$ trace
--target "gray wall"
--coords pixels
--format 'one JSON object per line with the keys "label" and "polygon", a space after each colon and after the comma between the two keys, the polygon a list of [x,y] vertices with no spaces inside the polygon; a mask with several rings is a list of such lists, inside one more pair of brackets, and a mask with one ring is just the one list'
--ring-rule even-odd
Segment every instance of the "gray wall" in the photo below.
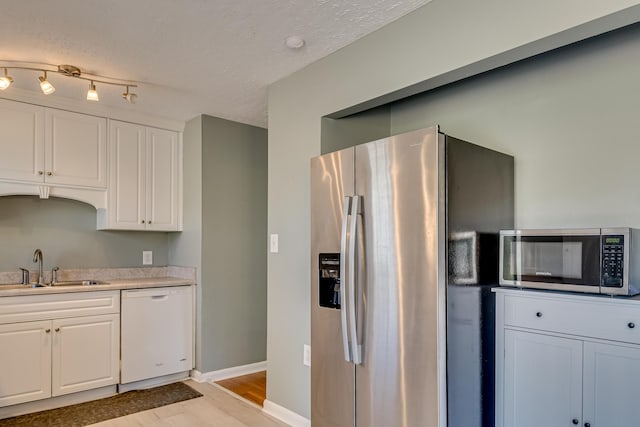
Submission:
{"label": "gray wall", "polygon": [[163,266],[168,264],[168,246],[167,233],[159,232],[113,231],[96,231],[96,210],[93,206],[77,201],[60,198],[40,199],[35,196],[6,196],[0,198],[0,271],[13,271],[21,267],[37,270],[37,266],[32,262],[34,249],[40,248],[44,255],[44,265],[47,270],[58,265],[61,269],[82,268],[127,267],[142,266],[142,250],[153,250],[153,261],[155,266]]}
{"label": "gray wall", "polygon": [[[302,364],[302,347],[309,342],[309,158],[321,153],[321,117],[340,111],[357,111],[430,88],[624,25],[640,18],[640,9],[634,1],[618,0],[585,3],[577,0],[540,0],[535,2],[504,0],[473,2],[466,0],[434,0],[425,6],[290,76],[271,85],[269,91],[269,233],[280,233],[280,253],[269,254],[268,277],[268,400],[306,417],[310,411],[309,369]],[[516,220],[519,225],[551,223],[535,218],[552,218],[557,200],[565,216],[571,198],[577,221],[605,222],[604,209],[596,206],[598,195],[589,188],[595,183],[584,167],[596,164],[602,149],[590,155],[589,150],[603,143],[612,144],[615,153],[635,155],[633,144],[584,133],[577,125],[595,102],[583,94],[579,99],[566,101],[560,115],[550,117],[539,114],[553,123],[555,129],[567,125],[562,133],[544,132],[549,123],[520,120],[518,134],[526,134],[535,128],[538,134],[517,150],[504,144],[494,147],[516,153],[516,169],[521,167],[517,155],[536,159],[538,174],[552,168],[554,177],[565,176],[549,194],[553,203],[546,202],[543,193],[550,189],[531,173],[529,181],[515,183],[521,193]],[[619,219],[629,223],[640,206],[631,181],[623,183],[623,190],[632,201],[625,201]],[[461,121],[450,133],[488,145],[494,135],[485,136],[477,128],[467,135]],[[429,118],[401,119],[399,114],[393,117],[392,126],[395,130],[421,125]],[[549,155],[569,158],[581,141],[584,147],[571,162],[568,174],[559,162],[546,163]],[[582,68],[568,65],[559,74],[566,83],[581,78]],[[500,100],[511,89],[505,85],[503,90],[494,92],[493,108],[510,109],[509,102],[502,104]],[[615,80],[620,72],[633,73],[638,67],[625,70],[607,63],[606,73]],[[480,103],[467,110],[467,115],[484,114]],[[556,108],[540,102],[539,111]],[[531,194],[536,203],[525,203],[526,194]],[[584,121],[599,120],[595,114],[584,117]],[[531,103],[539,102],[534,93],[529,93]],[[563,145],[569,137],[573,141],[566,150]],[[567,115],[576,117],[565,123],[562,117]],[[627,172],[615,172],[614,176],[627,176]],[[600,119],[603,130],[609,125]],[[538,87],[543,88],[546,81],[539,81]],[[608,185],[619,183],[609,179]],[[596,88],[596,95],[604,95]]]}
{"label": "gray wall", "polygon": [[266,213],[267,199],[267,134],[265,129],[229,121],[209,116],[203,116],[202,121],[202,286],[203,370],[209,371],[266,361],[266,273],[267,225]]}
{"label": "gray wall", "polygon": [[640,153],[640,129],[636,124],[640,111],[640,80],[637,72],[640,68],[640,25],[631,27],[544,55],[393,105],[391,111],[392,133],[398,133],[438,123],[446,133],[515,155],[516,226],[522,228],[640,226],[640,189],[637,185]]}
{"label": "gray wall", "polygon": [[171,237],[170,258],[172,264],[197,266],[198,270],[198,308],[196,356],[196,369],[203,373],[264,361],[266,357],[266,241],[267,171],[267,137],[265,129],[207,116],[200,116],[187,123],[183,138],[185,163],[184,232]]}
{"label": "gray wall", "polygon": [[364,111],[360,113],[339,119],[335,119],[327,117],[322,118],[322,140],[321,153],[325,154],[362,143],[386,137],[390,135],[391,130],[390,105],[385,105],[379,107]]}

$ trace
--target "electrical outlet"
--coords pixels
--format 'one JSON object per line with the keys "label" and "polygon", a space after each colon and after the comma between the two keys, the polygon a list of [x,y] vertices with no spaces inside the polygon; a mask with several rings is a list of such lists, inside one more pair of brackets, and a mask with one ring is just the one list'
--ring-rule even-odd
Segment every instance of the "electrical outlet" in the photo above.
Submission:
{"label": "electrical outlet", "polygon": [[305,344],[303,347],[303,364],[306,366],[310,366],[311,362],[311,351],[310,346]]}
{"label": "electrical outlet", "polygon": [[142,260],[143,265],[152,265],[153,263],[153,255],[152,251],[143,251],[143,262]]}
{"label": "electrical outlet", "polygon": [[271,234],[270,237],[270,252],[273,253],[278,253],[279,250],[278,245],[278,234]]}

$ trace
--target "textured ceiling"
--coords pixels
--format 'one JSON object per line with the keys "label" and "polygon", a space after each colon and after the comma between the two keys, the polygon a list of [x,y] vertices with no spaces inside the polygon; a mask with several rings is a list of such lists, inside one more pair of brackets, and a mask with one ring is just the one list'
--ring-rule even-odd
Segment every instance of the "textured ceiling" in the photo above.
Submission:
{"label": "textured ceiling", "polygon": [[[0,19],[0,65],[7,65],[2,60],[76,65],[86,72],[139,82],[137,105],[127,105],[120,97],[121,89],[97,85],[102,103],[179,120],[187,120],[201,113],[266,127],[267,86],[425,4],[430,0],[137,0],[61,0],[57,1],[27,0],[5,2]],[[57,88],[55,96],[84,99],[89,84],[50,74],[49,79]],[[28,90],[39,91],[36,73],[16,70],[10,73],[15,79],[14,86]],[[295,51],[285,48],[284,39],[293,34],[302,36],[307,42],[302,49]]]}

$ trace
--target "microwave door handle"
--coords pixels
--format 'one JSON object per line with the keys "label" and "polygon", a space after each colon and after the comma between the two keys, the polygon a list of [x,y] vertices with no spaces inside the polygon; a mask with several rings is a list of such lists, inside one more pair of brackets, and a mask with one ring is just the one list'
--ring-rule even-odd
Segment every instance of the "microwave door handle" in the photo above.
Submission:
{"label": "microwave door handle", "polygon": [[515,241],[515,266],[514,279],[516,286],[521,286],[522,274],[522,243],[521,236],[517,235]]}
{"label": "microwave door handle", "polygon": [[348,273],[349,280],[348,295],[348,310],[351,341],[351,346],[353,363],[357,365],[361,363],[361,359],[360,348],[357,336],[356,313],[356,286],[355,273],[357,266],[357,262],[355,258],[357,235],[357,231],[360,214],[359,210],[360,206],[360,197],[356,195],[352,198],[351,215],[349,238],[349,256],[350,267]]}
{"label": "microwave door handle", "polygon": [[341,311],[341,324],[344,355],[345,361],[352,362],[348,334],[347,321],[346,288],[348,284],[346,270],[347,272],[347,235],[350,209],[351,205],[351,197],[348,196],[344,197],[342,221],[341,234],[340,259],[340,289]]}

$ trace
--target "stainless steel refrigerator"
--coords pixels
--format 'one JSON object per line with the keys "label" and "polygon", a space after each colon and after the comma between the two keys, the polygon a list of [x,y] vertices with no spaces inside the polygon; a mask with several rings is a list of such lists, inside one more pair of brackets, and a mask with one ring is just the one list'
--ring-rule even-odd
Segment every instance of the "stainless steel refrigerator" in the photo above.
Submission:
{"label": "stainless steel refrigerator", "polygon": [[436,126],[367,143],[311,159],[311,284],[311,420],[313,427],[393,427],[397,426],[456,427],[489,426],[493,421],[493,353],[490,281],[497,280],[497,258],[492,254],[495,232],[513,226],[513,157],[442,134]]}

